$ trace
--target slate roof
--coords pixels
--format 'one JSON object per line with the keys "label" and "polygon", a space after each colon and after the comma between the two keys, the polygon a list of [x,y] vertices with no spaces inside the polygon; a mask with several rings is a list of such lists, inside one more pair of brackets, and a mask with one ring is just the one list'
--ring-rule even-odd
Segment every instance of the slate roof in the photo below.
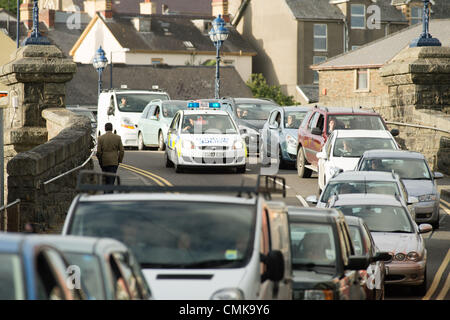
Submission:
{"label": "slate roof", "polygon": [[298,86],[306,96],[309,100],[309,103],[319,102],[319,85],[317,84],[312,84],[310,85],[298,85]]}
{"label": "slate roof", "polygon": [[[395,56],[403,49],[408,46],[413,39],[418,38],[422,31],[422,24],[417,24],[377,40],[346,53],[329,59],[313,68],[316,70],[320,70],[338,68],[347,69],[362,66],[368,66],[379,67],[383,65]],[[443,46],[450,46],[450,19],[444,19],[440,20],[430,20],[430,32],[433,37],[439,39]]]}
{"label": "slate roof", "polygon": [[[176,12],[180,14],[203,14],[212,15],[211,0],[152,0],[153,3],[156,3],[157,14],[162,14],[162,4],[166,4],[168,7],[170,12]],[[120,13],[131,14],[135,15],[140,13],[140,4],[144,0],[113,0],[113,11]]]}
{"label": "slate roof", "polygon": [[391,4],[391,0],[378,0],[373,4],[379,7],[380,7],[381,19],[382,22],[401,22],[408,23],[408,21],[401,11],[392,5]]}
{"label": "slate roof", "polygon": [[[114,87],[119,87],[124,84],[130,89],[151,89],[153,85],[157,85],[163,90],[167,91],[172,99],[178,99],[183,100],[201,98],[210,98],[214,96],[215,67],[193,66],[166,66],[160,67],[145,65],[133,65],[115,64],[113,70],[113,81]],[[97,88],[98,74],[92,65],[82,64],[77,64],[77,72],[72,80],[66,84],[66,105],[94,106],[97,105]],[[220,68],[221,84],[221,96],[253,97],[251,91],[243,81],[237,72],[234,67],[225,66]],[[103,88],[110,88],[109,75],[109,66],[104,70],[103,79]]]}
{"label": "slate roof", "polygon": [[324,19],[341,20],[345,18],[344,14],[341,11],[337,6],[329,3],[329,0],[285,0],[287,4],[291,10],[293,14],[296,19],[312,19],[317,20]]}
{"label": "slate roof", "polygon": [[[109,20],[102,19],[118,41],[125,48],[130,48],[130,50],[177,51],[186,51],[187,49],[182,41],[190,41],[197,51],[211,51],[215,52],[215,48],[207,33],[202,33],[193,23],[190,19],[200,19],[213,20],[213,16],[198,16],[194,17],[190,16],[168,15],[157,15],[145,16],[151,19],[151,32],[138,32],[131,22],[134,16],[116,15],[113,19]],[[232,27],[228,26],[230,34],[221,49],[222,52],[241,52],[256,54],[256,52],[246,40]],[[169,34],[164,30],[168,30]]]}

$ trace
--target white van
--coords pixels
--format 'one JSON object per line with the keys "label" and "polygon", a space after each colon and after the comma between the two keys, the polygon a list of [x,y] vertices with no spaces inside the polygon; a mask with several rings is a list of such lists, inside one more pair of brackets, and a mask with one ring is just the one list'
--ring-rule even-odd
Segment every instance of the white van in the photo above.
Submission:
{"label": "white van", "polygon": [[[141,193],[133,192],[133,186],[111,186],[117,193],[95,195],[81,194],[76,197],[70,206],[63,230],[63,235],[96,236],[108,236],[122,241],[133,251],[152,290],[152,295],[155,299],[172,300],[246,299],[279,300],[292,300],[292,279],[291,252],[287,209],[284,202],[267,200],[268,193],[280,193],[276,185],[284,185],[282,178],[260,175],[257,187],[200,186],[190,187],[186,186],[172,187],[136,186]],[[98,185],[77,188],[80,192],[98,191]],[[215,194],[224,192],[232,195]]]}
{"label": "white van", "polygon": [[112,89],[114,90],[105,91],[100,94],[98,105],[97,114],[98,129],[97,136],[105,133],[105,124],[109,122],[113,124],[113,132],[121,136],[123,145],[131,147],[138,147],[138,132],[137,125],[143,111],[149,102],[157,99],[162,100],[169,100],[170,98],[166,92],[158,91],[141,90],[119,89]]}

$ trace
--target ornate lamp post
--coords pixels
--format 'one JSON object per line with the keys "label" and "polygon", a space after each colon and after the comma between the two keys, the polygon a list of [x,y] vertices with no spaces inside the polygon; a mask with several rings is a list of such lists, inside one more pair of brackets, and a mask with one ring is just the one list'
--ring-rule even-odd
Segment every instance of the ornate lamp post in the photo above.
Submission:
{"label": "ornate lamp post", "polygon": [[94,67],[97,71],[99,76],[98,81],[98,98],[100,94],[102,89],[102,75],[103,71],[108,63],[108,61],[105,55],[105,53],[101,46],[100,46],[98,50],[97,49],[96,54],[93,61],[93,65]]}
{"label": "ornate lamp post", "polygon": [[215,90],[215,98],[218,99],[220,98],[220,76],[219,72],[220,62],[220,49],[224,41],[228,38],[229,32],[225,25],[225,21],[221,18],[220,14],[212,23],[212,28],[209,33],[210,39],[214,44],[216,48],[216,67]]}
{"label": "ornate lamp post", "polygon": [[423,23],[423,29],[421,34],[419,38],[415,39],[410,43],[410,47],[436,46],[441,46],[441,42],[437,39],[432,37],[430,33],[429,32],[429,4],[430,0],[423,0],[424,4],[422,23]]}
{"label": "ornate lamp post", "polygon": [[[50,41],[45,37],[42,36],[39,31],[39,13],[38,0],[34,0],[33,9],[33,28],[30,37],[24,40],[23,45],[50,45]],[[17,8],[18,12],[21,8]],[[18,20],[17,25],[19,25],[19,21]]]}

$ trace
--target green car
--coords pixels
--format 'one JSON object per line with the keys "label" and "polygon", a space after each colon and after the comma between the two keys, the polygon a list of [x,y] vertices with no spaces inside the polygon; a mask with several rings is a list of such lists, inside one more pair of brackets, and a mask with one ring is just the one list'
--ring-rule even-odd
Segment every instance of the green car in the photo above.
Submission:
{"label": "green car", "polygon": [[143,150],[147,147],[158,147],[158,151],[164,151],[166,145],[168,128],[174,116],[178,110],[187,109],[188,101],[178,100],[152,100],[145,108],[140,119],[139,119],[137,127],[138,131],[138,149]]}

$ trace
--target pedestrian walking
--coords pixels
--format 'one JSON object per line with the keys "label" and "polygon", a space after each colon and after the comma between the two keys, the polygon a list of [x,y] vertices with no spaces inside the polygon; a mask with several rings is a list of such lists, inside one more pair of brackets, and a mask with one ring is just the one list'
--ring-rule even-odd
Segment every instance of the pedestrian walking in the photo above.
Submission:
{"label": "pedestrian walking", "polygon": [[[115,174],[117,171],[119,165],[122,161],[124,156],[124,148],[120,136],[112,132],[113,128],[112,123],[105,123],[105,129],[106,133],[102,135],[98,138],[97,152],[97,156],[98,160],[103,172],[111,173]],[[107,176],[105,179],[105,184],[115,184],[115,177],[111,176]]]}

